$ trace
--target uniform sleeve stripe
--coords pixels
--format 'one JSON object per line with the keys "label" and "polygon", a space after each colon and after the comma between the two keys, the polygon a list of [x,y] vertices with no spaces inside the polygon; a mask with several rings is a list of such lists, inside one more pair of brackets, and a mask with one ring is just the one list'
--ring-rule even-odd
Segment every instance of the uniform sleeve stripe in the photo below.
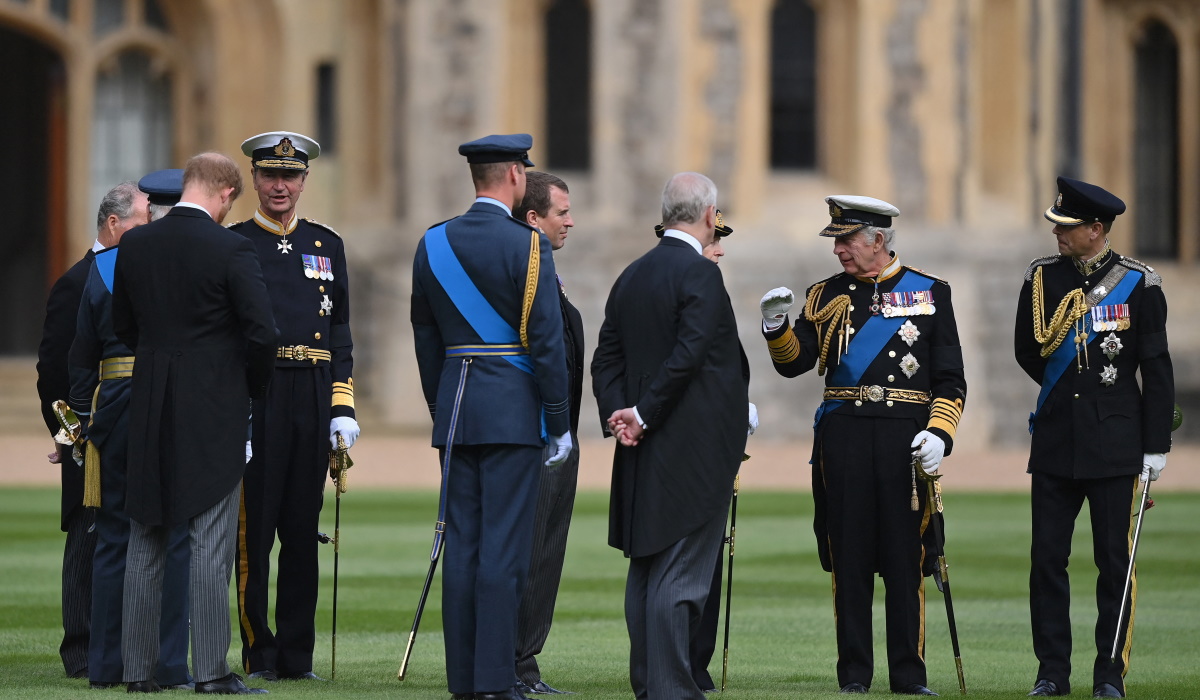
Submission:
{"label": "uniform sleeve stripe", "polygon": [[927,427],[940,429],[948,434],[953,439],[962,414],[963,404],[962,398],[953,400],[942,398],[938,398],[933,401],[931,408],[931,414]]}
{"label": "uniform sleeve stripe", "polygon": [[777,338],[773,339],[767,341],[770,354],[773,362],[777,364],[785,364],[793,361],[799,357],[799,343],[792,329],[788,328],[784,334]]}

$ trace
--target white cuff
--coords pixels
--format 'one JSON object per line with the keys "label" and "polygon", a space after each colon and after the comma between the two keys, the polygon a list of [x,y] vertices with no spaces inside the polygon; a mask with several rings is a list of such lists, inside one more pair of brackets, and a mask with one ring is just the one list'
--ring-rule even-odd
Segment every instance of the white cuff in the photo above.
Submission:
{"label": "white cuff", "polygon": [[640,427],[644,430],[648,430],[647,426],[645,422],[641,417],[636,406],[633,406],[632,409],[635,417]]}

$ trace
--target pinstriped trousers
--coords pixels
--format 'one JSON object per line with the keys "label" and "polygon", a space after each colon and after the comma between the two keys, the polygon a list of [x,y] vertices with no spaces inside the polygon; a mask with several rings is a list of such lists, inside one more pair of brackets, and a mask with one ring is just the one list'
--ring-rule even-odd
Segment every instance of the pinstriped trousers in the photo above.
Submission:
{"label": "pinstriped trousers", "polygon": [[98,537],[94,528],[94,510],[80,506],[74,508],[67,518],[67,525],[62,574],[62,587],[61,591],[64,635],[59,651],[67,675],[73,677],[88,671],[88,654],[92,597],[93,557]]}
{"label": "pinstriped trousers", "polygon": [[712,586],[713,570],[721,544],[726,513],[721,511],[698,529],[656,555],[631,558],[626,588],[625,611],[630,640],[630,681],[636,698],[658,700],[701,700],[705,696],[693,678],[689,656],[689,644],[699,627],[704,607]]}
{"label": "pinstriped trousers", "polygon": [[[231,627],[228,594],[234,559],[241,487],[240,482],[229,494],[212,507],[190,520],[191,570],[189,589],[194,676],[198,683],[223,678],[231,674],[226,659],[231,639]],[[146,526],[131,519],[124,596],[122,651],[125,682],[137,682],[152,678],[158,663],[164,568],[170,527]]]}

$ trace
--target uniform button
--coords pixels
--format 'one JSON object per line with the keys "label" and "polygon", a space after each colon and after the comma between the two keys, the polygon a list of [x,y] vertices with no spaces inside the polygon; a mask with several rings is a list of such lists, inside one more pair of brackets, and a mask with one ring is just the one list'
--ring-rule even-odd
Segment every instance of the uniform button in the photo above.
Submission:
{"label": "uniform button", "polygon": [[322,285],[320,285],[319,288],[318,288],[321,293],[325,292],[325,287]]}
{"label": "uniform button", "polygon": [[856,400],[855,403],[856,406],[862,406],[862,401],[860,400]]}
{"label": "uniform button", "polygon": [[850,335],[854,334],[855,330],[853,327],[851,327],[847,329],[847,334]]}
{"label": "uniform button", "polygon": [[316,332],[314,335],[314,338],[319,340],[321,338],[321,334],[320,332]]}
{"label": "uniform button", "polygon": [[325,311],[323,309],[319,311],[319,316],[323,317],[325,315]]}
{"label": "uniform button", "polygon": [[322,245],[321,241],[318,240],[314,242],[316,247],[320,248]]}
{"label": "uniform button", "polygon": [[1075,393],[1077,394],[1074,394],[1074,398],[1077,399],[1079,398],[1079,394]]}
{"label": "uniform button", "polygon": [[894,357],[896,356],[896,352],[894,351],[889,351],[889,357],[895,358]]}
{"label": "uniform button", "polygon": [[856,285],[854,284],[850,284],[848,288],[850,289],[848,290],[854,290],[856,289]]}
{"label": "uniform button", "polygon": [[889,375],[887,379],[888,379],[888,382],[893,382],[896,380],[895,379],[894,375]]}
{"label": "uniform button", "polygon": [[885,403],[888,407],[892,407],[893,405],[893,401],[889,400]]}

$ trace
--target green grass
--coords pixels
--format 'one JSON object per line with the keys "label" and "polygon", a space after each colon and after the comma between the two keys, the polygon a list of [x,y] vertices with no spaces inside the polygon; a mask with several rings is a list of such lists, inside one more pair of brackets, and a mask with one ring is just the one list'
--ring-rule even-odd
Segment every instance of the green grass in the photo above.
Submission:
{"label": "green grass", "polygon": [[[343,509],[337,681],[325,684],[282,683],[269,686],[275,697],[446,698],[440,619],[440,588],[436,584],[424,617],[407,682],[398,683],[394,677],[427,567],[437,496],[432,492],[387,492],[362,489],[344,496]],[[811,499],[806,493],[748,492],[740,497],[728,698],[755,699],[835,696],[835,651],[829,576],[819,569],[811,529]],[[1036,662],[1031,651],[1027,595],[1030,508],[1026,494],[950,494],[947,498],[950,561],[968,690],[976,698],[1022,698],[1035,681]],[[58,492],[44,489],[0,490],[0,575],[0,696],[31,699],[108,697],[64,676],[56,651],[60,640],[59,583],[63,534],[58,531]],[[1200,650],[1200,493],[1164,493],[1148,518],[1140,553],[1137,622],[1132,670],[1126,680],[1130,698],[1189,699],[1200,697],[1197,655]],[[587,493],[577,503],[555,625],[541,663],[546,679],[589,700],[628,698],[627,645],[622,608],[625,560],[606,545],[607,494]],[[1086,511],[1079,520],[1073,565],[1074,697],[1090,697],[1094,573]],[[929,685],[947,696],[958,695],[942,600],[929,585],[927,630]],[[329,675],[332,548],[323,549],[323,595],[318,613],[317,673]],[[886,690],[880,584],[876,604],[876,694]],[[333,532],[332,497],[323,515],[323,529]],[[236,662],[240,650],[236,638],[229,659]],[[719,649],[713,676],[720,674]]]}

